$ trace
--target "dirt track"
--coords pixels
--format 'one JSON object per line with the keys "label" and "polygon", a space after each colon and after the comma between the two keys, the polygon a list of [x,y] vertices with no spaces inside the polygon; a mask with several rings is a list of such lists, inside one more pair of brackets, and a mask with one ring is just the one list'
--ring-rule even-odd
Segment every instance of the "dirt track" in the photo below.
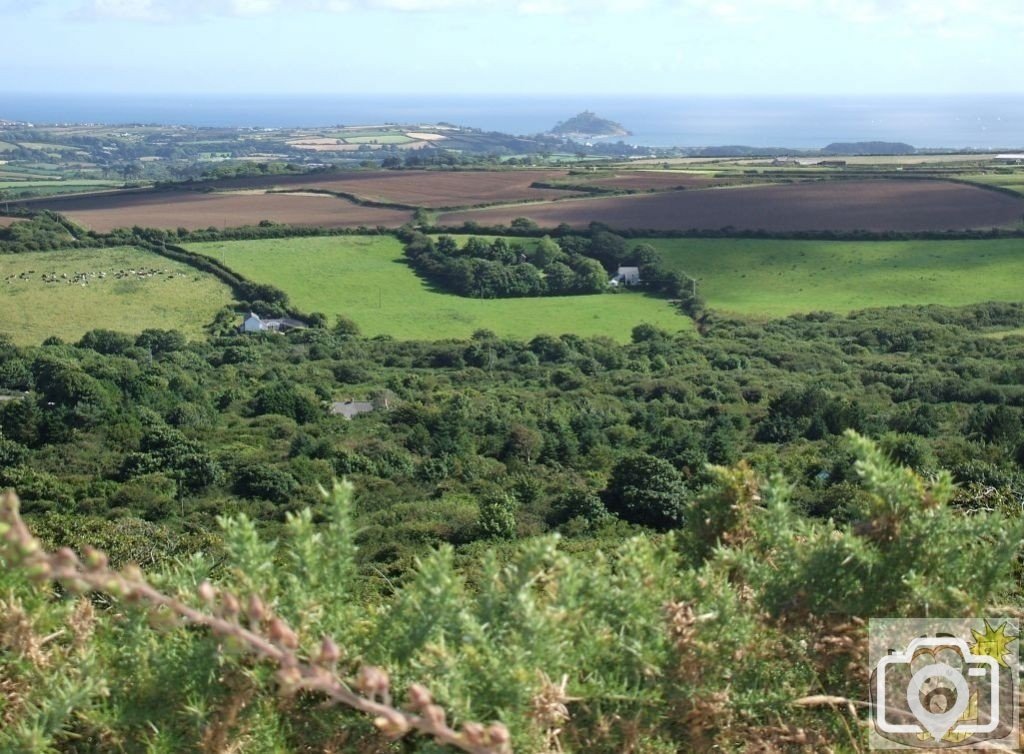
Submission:
{"label": "dirt track", "polygon": [[747,188],[675,192],[566,201],[553,204],[516,206],[441,214],[439,224],[456,226],[468,221],[485,226],[510,223],[516,217],[526,217],[547,228],[564,223],[579,228],[595,221],[620,229],[682,230],[727,228],[776,231],[818,230],[923,231],[1017,226],[1024,215],[1024,201],[1004,194],[951,182],[896,180],[869,180],[861,181],[835,181]]}

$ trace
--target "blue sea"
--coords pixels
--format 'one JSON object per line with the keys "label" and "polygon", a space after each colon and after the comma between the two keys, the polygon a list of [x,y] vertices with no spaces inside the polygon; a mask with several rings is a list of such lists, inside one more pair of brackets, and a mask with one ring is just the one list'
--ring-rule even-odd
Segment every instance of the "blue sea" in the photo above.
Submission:
{"label": "blue sea", "polygon": [[368,96],[364,95],[242,96],[198,95],[45,95],[0,93],[0,119],[47,123],[85,123],[252,127],[285,127],[444,122],[520,135],[538,134],[585,109],[619,122],[634,133],[626,142],[652,147],[687,147],[737,145],[764,147],[818,148],[837,141],[900,141],[927,148],[1024,149],[1024,95],[837,97],[683,97],[567,96],[563,97],[414,95]]}

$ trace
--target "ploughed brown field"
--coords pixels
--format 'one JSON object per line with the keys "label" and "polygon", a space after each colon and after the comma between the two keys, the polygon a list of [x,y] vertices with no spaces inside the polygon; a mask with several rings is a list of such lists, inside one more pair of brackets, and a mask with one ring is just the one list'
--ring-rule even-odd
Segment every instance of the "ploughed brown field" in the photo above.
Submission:
{"label": "ploughed brown field", "polygon": [[1001,193],[950,182],[897,180],[867,180],[859,181],[835,181],[747,188],[717,189],[574,200],[542,205],[515,206],[446,213],[438,217],[439,224],[453,226],[471,221],[486,226],[506,224],[519,217],[527,217],[545,228],[564,223],[578,228],[596,220],[617,229],[679,230],[732,228],[774,231],[823,230],[915,231],[984,228],[1019,225],[1024,215],[1024,201]]}
{"label": "ploughed brown field", "polygon": [[613,189],[645,191],[651,190],[695,189],[752,182],[741,177],[716,177],[710,174],[703,175],[664,171],[631,171],[589,180],[584,176],[570,176],[564,183],[575,184]]}
{"label": "ploughed brown field", "polygon": [[99,232],[108,232],[116,228],[137,226],[166,229],[186,228],[192,230],[214,227],[253,225],[265,220],[290,224],[336,228],[388,226],[400,226],[411,219],[412,212],[360,206],[343,199],[326,195],[257,194],[206,193],[186,191],[99,195],[87,197],[46,200],[31,203],[32,209],[47,209],[62,213],[78,224]]}
{"label": "ploughed brown field", "polygon": [[5,227],[9,226],[15,222],[19,220],[19,218],[5,217],[0,217],[0,227]]}
{"label": "ploughed brown field", "polygon": [[568,172],[556,170],[460,171],[356,171],[318,175],[286,176],[263,176],[239,179],[228,179],[207,184],[221,190],[286,188],[291,189],[305,188],[351,194],[363,199],[431,208],[472,206],[484,204],[558,199],[574,195],[570,191],[551,189],[536,189],[529,187],[535,182],[557,181],[565,178]]}

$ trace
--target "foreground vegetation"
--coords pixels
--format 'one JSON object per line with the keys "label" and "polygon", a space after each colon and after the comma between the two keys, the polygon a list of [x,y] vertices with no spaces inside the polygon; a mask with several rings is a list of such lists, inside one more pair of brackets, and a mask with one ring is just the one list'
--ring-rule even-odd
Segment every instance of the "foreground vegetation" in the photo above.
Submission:
{"label": "foreground vegetation", "polygon": [[[0,584],[7,594],[0,632],[8,658],[0,667],[6,698],[0,744],[12,751],[143,749],[151,751],[215,750],[229,743],[238,751],[309,750],[438,751],[431,738],[475,754],[521,751],[652,752],[728,750],[861,750],[866,648],[864,616],[977,615],[1012,588],[1013,561],[1021,552],[1024,524],[980,509],[968,517],[950,506],[952,479],[942,474],[931,483],[888,462],[871,442],[849,435],[863,494],[844,525],[800,516],[785,480],[762,481],[745,466],[713,470],[713,483],[682,507],[677,531],[666,537],[635,536],[618,542],[611,553],[572,554],[548,536],[482,555],[469,578],[456,568],[452,547],[444,547],[419,562],[404,586],[391,595],[363,595],[357,576],[349,490],[337,489],[324,526],[315,527],[309,510],[288,518],[283,542],[264,541],[245,516],[221,519],[226,553],[222,563],[202,554],[154,573],[155,590],[133,569],[109,572],[106,555],[87,548],[82,564],[71,550],[44,556],[7,498],[0,513]],[[68,591],[59,597],[49,584],[51,576]],[[325,709],[323,697],[343,706]]]}

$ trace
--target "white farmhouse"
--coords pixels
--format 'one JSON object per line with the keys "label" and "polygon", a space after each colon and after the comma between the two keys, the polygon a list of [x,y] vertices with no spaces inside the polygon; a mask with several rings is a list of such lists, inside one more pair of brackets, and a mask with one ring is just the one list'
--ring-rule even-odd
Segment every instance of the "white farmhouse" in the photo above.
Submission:
{"label": "white farmhouse", "polygon": [[626,267],[620,266],[615,277],[608,283],[615,288],[621,285],[630,286],[640,284],[640,273],[638,267]]}
{"label": "white farmhouse", "polygon": [[243,322],[240,330],[245,333],[259,332],[264,329],[264,324],[260,317],[254,313],[250,312]]}
{"label": "white farmhouse", "polygon": [[242,333],[271,332],[284,332],[296,329],[304,329],[308,326],[303,322],[292,318],[263,319],[254,313],[250,312],[238,330]]}

